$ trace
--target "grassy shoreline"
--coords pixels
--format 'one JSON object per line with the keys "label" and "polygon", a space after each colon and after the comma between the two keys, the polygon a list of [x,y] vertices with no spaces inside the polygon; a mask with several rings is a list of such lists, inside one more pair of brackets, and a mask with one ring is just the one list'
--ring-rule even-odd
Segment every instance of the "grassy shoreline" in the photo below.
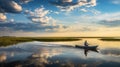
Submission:
{"label": "grassy shoreline", "polygon": [[58,42],[63,41],[61,42],[66,41],[77,41],[82,39],[83,38],[101,38],[98,40],[107,41],[120,41],[120,40],[119,36],[118,38],[114,37],[100,37],[102,38],[98,37],[12,37],[6,36],[8,37],[0,37],[0,46],[7,46],[19,43],[26,42],[36,41],[49,42]]}
{"label": "grassy shoreline", "polygon": [[99,40],[106,41],[120,41],[120,39],[110,38],[103,38]]}
{"label": "grassy shoreline", "polygon": [[68,37],[0,37],[0,46],[7,46],[19,43],[26,42],[36,41],[49,42],[53,42],[66,41],[75,41],[82,40],[80,38]]}

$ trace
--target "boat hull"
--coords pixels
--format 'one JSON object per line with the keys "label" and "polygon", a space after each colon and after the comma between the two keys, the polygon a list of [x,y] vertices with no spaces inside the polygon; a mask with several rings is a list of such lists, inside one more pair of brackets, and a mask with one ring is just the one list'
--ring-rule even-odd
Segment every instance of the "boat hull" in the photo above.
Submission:
{"label": "boat hull", "polygon": [[76,45],[75,48],[79,48],[86,49],[94,49],[98,47],[99,46],[82,46]]}

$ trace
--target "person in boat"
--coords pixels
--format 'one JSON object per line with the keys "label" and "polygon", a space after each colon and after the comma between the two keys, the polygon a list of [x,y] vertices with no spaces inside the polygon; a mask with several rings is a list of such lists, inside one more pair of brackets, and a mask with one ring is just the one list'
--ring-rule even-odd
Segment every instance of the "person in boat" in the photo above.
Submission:
{"label": "person in boat", "polygon": [[86,57],[89,50],[90,51],[98,52],[97,47],[99,46],[89,46],[88,41],[87,43],[87,39],[84,43],[84,46],[76,45],[75,44],[75,48],[77,48],[84,49],[84,53]]}
{"label": "person in boat", "polygon": [[87,39],[84,43],[85,46],[88,46]]}

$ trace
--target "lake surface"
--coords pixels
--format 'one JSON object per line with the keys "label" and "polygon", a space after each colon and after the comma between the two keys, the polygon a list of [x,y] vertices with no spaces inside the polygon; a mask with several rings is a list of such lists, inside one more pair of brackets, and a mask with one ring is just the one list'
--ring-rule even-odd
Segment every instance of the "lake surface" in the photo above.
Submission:
{"label": "lake surface", "polygon": [[[120,67],[120,41],[102,41],[96,38],[83,38],[83,39],[79,41],[75,41],[59,42],[40,42],[36,41],[32,42],[20,43],[18,44],[5,47],[0,47],[0,67]],[[88,53],[86,57],[84,54],[84,49],[80,49],[73,47],[76,45],[83,45],[83,44],[86,39],[90,45],[98,45],[98,47],[99,53],[91,51],[88,51]]]}

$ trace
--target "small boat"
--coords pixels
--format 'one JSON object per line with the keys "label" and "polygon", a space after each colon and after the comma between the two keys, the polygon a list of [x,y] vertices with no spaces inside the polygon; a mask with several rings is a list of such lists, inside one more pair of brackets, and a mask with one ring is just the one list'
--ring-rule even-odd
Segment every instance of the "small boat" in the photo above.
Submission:
{"label": "small boat", "polygon": [[89,49],[94,49],[98,47],[99,46],[81,46],[77,45],[74,47],[78,48]]}
{"label": "small boat", "polygon": [[88,49],[94,49],[98,47],[98,45],[94,46],[89,46],[89,45],[86,40],[84,43],[84,46],[76,45],[75,44],[75,48],[79,48]]}
{"label": "small boat", "polygon": [[86,40],[84,43],[84,46],[76,45],[75,44],[75,48],[77,48],[84,49],[84,53],[86,57],[87,56],[87,52],[90,51],[98,52],[97,48],[98,46],[99,45],[93,46],[89,46],[89,45]]}

